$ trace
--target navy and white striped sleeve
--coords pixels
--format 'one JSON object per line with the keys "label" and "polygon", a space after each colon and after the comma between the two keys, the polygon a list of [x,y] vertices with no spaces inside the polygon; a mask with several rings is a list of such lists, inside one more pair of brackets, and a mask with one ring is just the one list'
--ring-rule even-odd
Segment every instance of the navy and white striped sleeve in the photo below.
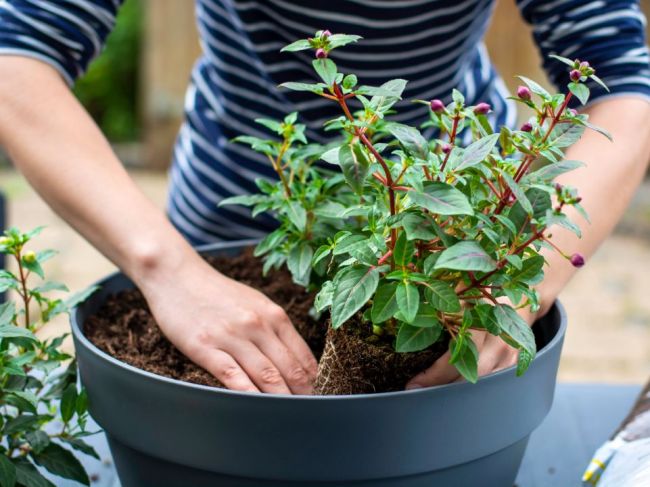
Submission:
{"label": "navy and white striped sleeve", "polygon": [[0,54],[21,55],[41,60],[53,66],[63,77],[70,86],[82,75],[91,61],[101,52],[106,38],[113,28],[117,11],[123,0],[0,0]]}
{"label": "navy and white striped sleeve", "polygon": [[[645,35],[646,19],[640,8],[638,0],[516,0],[526,22],[532,24],[534,37],[543,56],[544,67],[550,79],[558,88],[566,86],[568,79],[567,66],[549,57],[550,53],[570,58],[588,61],[596,70],[596,74],[605,81],[613,95],[632,94],[643,97],[650,101],[650,59]],[[607,92],[590,80],[591,100],[605,96]]]}

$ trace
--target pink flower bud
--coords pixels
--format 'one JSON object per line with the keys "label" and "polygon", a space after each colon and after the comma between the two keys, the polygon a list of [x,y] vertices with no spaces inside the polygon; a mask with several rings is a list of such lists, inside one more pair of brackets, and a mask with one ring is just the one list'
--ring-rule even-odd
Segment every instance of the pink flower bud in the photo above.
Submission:
{"label": "pink flower bud", "polygon": [[556,183],[555,185],[555,189],[557,193],[560,193],[562,191],[563,187],[560,183]]}
{"label": "pink flower bud", "polygon": [[315,54],[317,59],[323,59],[327,57],[327,54],[325,50],[321,48],[320,48],[318,49],[317,49]]}
{"label": "pink flower bud", "polygon": [[575,198],[574,203],[578,204],[582,201],[582,197],[580,196],[579,196]]}
{"label": "pink flower bud", "polygon": [[570,79],[575,82],[578,82],[582,76],[581,72],[579,70],[575,70],[575,69],[570,72]]}
{"label": "pink flower bud", "polygon": [[448,144],[444,144],[442,147],[442,152],[446,154],[448,154],[451,152],[452,148],[452,146]]}
{"label": "pink flower bud", "polygon": [[328,30],[324,30],[321,35],[322,38],[326,38],[330,36],[331,36],[331,32]]}
{"label": "pink flower bud", "polygon": [[589,62],[585,61],[584,61],[580,63],[580,68],[583,69],[589,68],[590,66]]}
{"label": "pink flower bud", "polygon": [[532,96],[532,94],[529,88],[525,86],[519,86],[517,89],[517,96],[522,99],[525,100],[531,100]]}
{"label": "pink flower bud", "polygon": [[571,108],[567,110],[569,111],[568,112],[573,116],[577,116],[578,114],[577,110],[576,110],[572,108]]}
{"label": "pink flower bud", "polygon": [[516,196],[514,194],[510,193],[507,198],[507,204],[510,205],[514,204],[517,200]]}
{"label": "pink flower bud", "polygon": [[520,130],[524,132],[530,132],[533,130],[533,126],[530,122],[526,122],[521,126]]}
{"label": "pink flower bud", "polygon": [[474,107],[474,113],[477,114],[485,115],[486,114],[491,110],[491,106],[487,103],[483,102],[481,102]]}
{"label": "pink flower bud", "polygon": [[430,105],[432,111],[436,113],[440,113],[444,111],[445,109],[445,105],[442,101],[438,99],[433,99],[435,100],[431,100]]}
{"label": "pink flower bud", "polygon": [[585,265],[585,260],[583,256],[579,253],[575,253],[570,257],[570,261],[573,266],[579,268]]}

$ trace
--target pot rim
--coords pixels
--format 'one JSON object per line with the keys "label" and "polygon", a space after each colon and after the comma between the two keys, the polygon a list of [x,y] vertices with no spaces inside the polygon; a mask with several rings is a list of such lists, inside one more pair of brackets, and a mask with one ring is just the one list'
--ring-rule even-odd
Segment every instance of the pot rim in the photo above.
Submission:
{"label": "pot rim", "polygon": [[[84,334],[77,316],[83,303],[73,308],[70,312],[70,320],[72,333],[75,339],[75,346],[82,345],[99,358],[126,371],[140,376],[144,379],[155,381],[172,386],[179,386],[201,391],[225,394],[224,395],[245,398],[261,398],[265,400],[318,401],[334,401],[377,400],[410,394],[412,395],[429,393],[445,388],[477,387],[479,383],[483,385],[498,380],[502,376],[510,373],[515,369],[516,365],[488,374],[479,378],[476,384],[472,384],[466,381],[408,390],[388,392],[347,395],[299,395],[238,391],[187,382],[148,372],[114,358],[94,345]],[[536,355],[531,366],[559,344],[563,338],[567,327],[567,317],[565,309],[559,300],[555,300],[549,313],[556,309],[560,323],[557,331],[553,337]],[[254,245],[258,242],[257,238],[227,242],[222,242],[196,247],[197,252],[204,252],[222,249],[229,249]],[[101,288],[104,283],[123,274],[119,270],[91,284]]]}

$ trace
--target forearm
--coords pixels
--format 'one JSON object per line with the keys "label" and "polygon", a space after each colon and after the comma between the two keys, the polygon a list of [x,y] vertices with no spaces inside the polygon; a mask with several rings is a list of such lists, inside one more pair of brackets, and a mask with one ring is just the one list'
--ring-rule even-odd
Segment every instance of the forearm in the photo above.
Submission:
{"label": "forearm", "polygon": [[[566,174],[557,179],[560,184],[576,187],[582,199],[581,203],[589,215],[591,224],[587,222],[573,210],[567,213],[582,229],[582,239],[562,228],[555,226],[548,230],[553,234],[552,242],[568,254],[579,252],[588,260],[613,229],[623,214],[647,169],[650,158],[650,103],[638,98],[628,97],[605,100],[595,104],[587,110],[590,122],[609,131],[613,135],[614,143],[588,128],[582,139],[567,152],[566,159],[583,161],[587,166]],[[545,280],[538,287],[541,297],[540,315],[547,311],[577,269],[557,251],[544,250],[543,254],[548,263]]]}
{"label": "forearm", "polygon": [[143,195],[120,164],[107,141],[55,71],[47,65],[27,58],[0,56],[0,143],[5,147],[14,163],[46,201],[67,221],[114,263],[136,280],[141,280],[163,262],[168,266],[174,265],[174,258],[180,262],[192,250],[169,223],[162,212]]}

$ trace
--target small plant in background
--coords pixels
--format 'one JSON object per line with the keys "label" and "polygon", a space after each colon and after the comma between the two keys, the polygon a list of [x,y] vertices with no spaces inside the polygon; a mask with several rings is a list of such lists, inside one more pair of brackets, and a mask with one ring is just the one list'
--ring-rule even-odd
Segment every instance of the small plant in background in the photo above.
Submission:
{"label": "small plant in background", "polygon": [[[468,107],[462,94],[454,89],[451,103],[415,100],[427,106],[430,116],[424,127],[436,127],[437,138],[428,141],[417,128],[387,120],[408,82],[396,79],[377,87],[359,85],[356,75],[340,73],[330,57],[333,50],[355,41],[360,37],[319,31],[314,37],[293,42],[284,51],[314,50],[313,66],[321,81],[314,83],[284,82],[285,89],[311,92],[338,104],[343,115],[326,123],[324,129],[340,131],[340,141],[326,147],[308,143],[294,113],[281,123],[265,120],[258,121],[282,137],[280,141],[243,137],[238,138],[269,157],[279,177],[279,183],[258,182],[262,194],[234,197],[223,203],[253,205],[254,212],[271,211],[279,217],[280,227],[257,246],[257,255],[265,255],[267,267],[286,264],[297,282],[318,289],[316,308],[330,311],[332,327],[371,328],[373,340],[389,340],[398,352],[418,352],[441,340],[448,340],[452,363],[467,380],[476,382],[478,353],[472,338],[472,330],[486,330],[519,350],[518,375],[524,372],[537,352],[531,327],[516,313],[519,307],[539,308],[539,298],[533,286],[543,279],[545,261],[539,250],[554,247],[549,229],[556,224],[580,235],[580,229],[564,212],[572,206],[586,218],[576,189],[553,183],[556,177],[583,165],[577,161],[564,160],[564,150],[578,140],[589,123],[586,116],[567,107],[574,96],[583,104],[589,100],[588,78],[602,84],[589,64],[557,57],[571,67],[567,94],[551,94],[535,82],[523,77],[515,100],[528,106],[535,114],[519,130],[493,129],[489,121],[490,105],[483,103]],[[341,169],[336,175],[315,163],[319,158]],[[576,267],[585,264],[581,254],[564,255]],[[461,141],[467,133],[473,141],[463,148]]]}
{"label": "small plant in background", "polygon": [[70,449],[98,458],[96,452],[82,439],[92,433],[86,431],[87,413],[87,395],[78,389],[76,364],[72,357],[60,349],[66,335],[51,339],[42,340],[36,335],[43,325],[59,314],[66,313],[76,304],[84,300],[95,289],[90,289],[63,299],[47,297],[51,291],[69,291],[62,283],[45,280],[42,264],[56,254],[51,250],[35,252],[25,246],[40,232],[40,228],[25,234],[12,227],[0,239],[0,251],[15,261],[16,273],[0,269],[0,291],[12,291],[17,297],[17,303],[10,300],[0,305],[0,485],[7,487],[17,486],[32,487],[55,486],[41,473],[43,469],[56,476],[75,480],[85,485],[90,485],[88,475]]}

